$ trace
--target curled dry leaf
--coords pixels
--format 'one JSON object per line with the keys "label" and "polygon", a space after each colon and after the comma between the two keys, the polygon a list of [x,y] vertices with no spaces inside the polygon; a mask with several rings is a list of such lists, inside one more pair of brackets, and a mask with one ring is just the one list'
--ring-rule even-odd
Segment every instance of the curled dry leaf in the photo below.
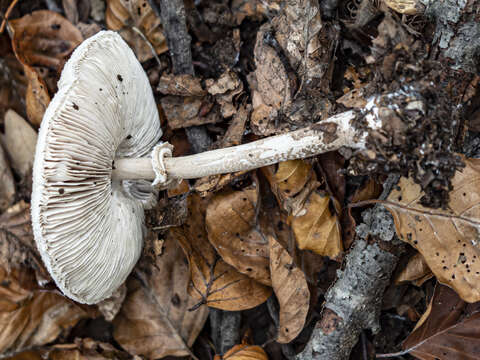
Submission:
{"label": "curled dry leaf", "polygon": [[214,360],[268,360],[268,357],[263,348],[257,345],[239,344],[233,347],[229,350],[222,356],[216,355]]}
{"label": "curled dry leaf", "polygon": [[279,321],[279,332],[276,341],[280,343],[288,343],[297,337],[304,327],[309,307],[310,295],[305,275],[293,262],[292,258],[284,248],[277,242],[273,236],[269,236],[270,262],[270,267],[272,282],[272,286],[278,300],[280,306]]}
{"label": "curled dry leaf", "polygon": [[297,215],[303,208],[306,200],[314,188],[320,184],[316,181],[316,177],[312,170],[312,166],[309,162],[301,160],[289,160],[291,161],[282,162],[276,165],[265,167],[261,169],[269,182],[272,191],[275,195],[281,207],[290,214]]}
{"label": "curled dry leaf", "polygon": [[[128,280],[128,293],[120,312],[114,320],[114,339],[132,355],[143,355],[152,359],[168,356],[182,356],[191,355],[190,349],[204,325],[208,315],[208,308],[204,306],[198,308],[194,311],[187,311],[197,303],[187,292],[189,277],[188,266],[184,254],[175,239],[167,238],[162,254],[156,257],[154,263],[145,261],[139,265],[140,269]],[[149,237],[156,236],[155,234],[149,233]]]}
{"label": "curled dry leaf", "polygon": [[413,285],[420,286],[426,281],[433,277],[432,273],[421,254],[418,253],[411,257],[405,267],[396,275],[395,279],[395,283],[398,284],[404,282],[413,282]]}
{"label": "curled dry leaf", "polygon": [[249,309],[259,305],[266,301],[271,294],[270,288],[239,272],[233,267],[222,260],[208,240],[205,225],[206,201],[201,199],[198,195],[191,195],[189,199],[189,215],[187,221],[182,227],[171,229],[166,238],[179,241],[186,254],[189,261],[191,278],[192,282],[189,291],[191,295],[197,298],[199,304],[206,304],[211,307],[229,311],[237,311]]}
{"label": "curled dry leaf", "polygon": [[269,262],[269,246],[266,238],[259,223],[258,208],[258,187],[253,185],[240,191],[234,191],[227,189],[214,195],[208,203],[206,214],[206,226],[210,243],[214,246],[224,261],[234,267],[242,273],[266,285],[271,285]]}
{"label": "curled dry leaf", "polygon": [[27,115],[30,122],[34,127],[39,127],[43,118],[46,109],[50,102],[50,97],[48,93],[47,86],[43,80],[35,70],[31,67],[27,65],[24,65],[24,70],[26,75],[28,79],[28,85],[26,93],[26,105]]}
{"label": "curled dry leaf", "polygon": [[9,272],[0,266],[0,353],[17,352],[27,348],[44,345],[53,341],[61,334],[73,326],[81,319],[87,317],[86,313],[67,299],[56,293],[36,290],[35,279],[33,272],[23,269],[15,269]]}
{"label": "curled dry leaf", "polygon": [[451,289],[438,283],[431,301],[426,312],[419,321],[413,332],[408,337],[402,345],[405,353],[409,353],[420,359],[428,360],[435,359],[476,359],[478,356],[478,349],[480,346],[480,341],[477,334],[480,326],[480,303],[467,304]]}
{"label": "curled dry leaf", "polygon": [[453,189],[450,193],[449,210],[424,208],[420,202],[423,195],[419,186],[409,179],[402,178],[399,183],[399,190],[395,189],[383,204],[393,215],[397,233],[401,239],[416,248],[423,256],[427,264],[439,281],[455,289],[464,300],[470,302],[480,301],[480,247],[479,243],[480,215],[480,194],[478,190],[480,182],[480,159],[465,159],[465,168],[461,171],[457,171],[452,181]]}
{"label": "curled dry leaf", "polygon": [[21,18],[9,21],[9,25],[13,33],[12,41],[14,52],[21,63],[31,66],[43,66],[60,71],[66,58],[83,40],[81,33],[75,26],[62,16],[55,12],[47,10],[39,10],[26,15]]}
{"label": "curled dry leaf", "polygon": [[[133,49],[140,62],[146,61],[154,57],[148,42],[153,46],[154,51],[158,54],[164,53],[168,50],[165,36],[163,34],[160,19],[153,10],[147,0],[107,0],[107,8],[105,18],[107,27],[112,30],[118,31],[123,38]],[[148,41],[145,40],[134,28],[141,32]]]}
{"label": "curled dry leaf", "polygon": [[212,109],[213,104],[208,99],[189,96],[188,97],[174,96],[169,95],[162,98],[161,101],[162,108],[165,114],[168,124],[171,129],[176,129],[206,124],[214,123],[222,121],[222,119],[216,106]]}
{"label": "curled dry leaf", "polygon": [[317,254],[334,258],[341,254],[343,248],[339,223],[336,215],[331,212],[330,207],[330,196],[314,191],[309,196],[302,211],[295,216],[290,216],[289,220],[299,248],[313,251]]}
{"label": "curled dry leaf", "polygon": [[235,97],[236,97],[243,92],[243,84],[236,73],[232,71],[225,71],[218,80],[208,79],[206,80],[206,84],[209,94],[213,95],[220,106],[221,113],[224,118],[228,118],[235,115],[237,108],[233,102]]}
{"label": "curled dry leaf", "polygon": [[[13,49],[17,58],[23,65],[28,81],[28,85],[26,93],[26,100],[27,114],[30,121],[36,128],[40,125],[44,112],[50,101],[49,90],[52,94],[57,90],[53,87],[47,90],[47,83],[56,84],[57,76],[60,72],[67,57],[83,40],[81,33],[72,23],[57,13],[49,10],[39,10],[9,22],[12,38]],[[54,69],[54,80],[47,82],[46,77],[50,74],[46,70],[43,79],[40,75],[38,66]]]}

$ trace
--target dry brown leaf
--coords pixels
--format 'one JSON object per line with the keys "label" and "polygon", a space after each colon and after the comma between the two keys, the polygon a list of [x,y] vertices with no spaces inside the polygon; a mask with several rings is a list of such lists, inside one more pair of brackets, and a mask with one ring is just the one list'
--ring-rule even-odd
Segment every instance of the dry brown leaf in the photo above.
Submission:
{"label": "dry brown leaf", "polygon": [[112,30],[118,31],[125,41],[131,46],[140,62],[146,61],[154,57],[150,46],[134,28],[138,30],[143,34],[153,47],[157,55],[163,53],[168,50],[165,36],[162,31],[161,22],[159,17],[157,17],[147,0],[107,0],[107,7],[105,17],[107,27]]}
{"label": "dry brown leaf", "polygon": [[268,357],[263,348],[257,345],[242,344],[238,344],[233,347],[229,350],[222,356],[216,355],[214,360],[268,360]]}
{"label": "dry brown leaf", "polygon": [[47,10],[39,10],[26,15],[21,18],[9,21],[9,25],[13,33],[12,41],[14,52],[21,63],[31,66],[45,66],[54,69],[59,73],[66,58],[73,50],[77,46],[83,41],[80,31],[64,17],[55,12]]}
{"label": "dry brown leaf", "polygon": [[259,305],[266,301],[271,294],[271,288],[264,286],[251,278],[239,272],[233,267],[222,260],[208,240],[205,225],[206,201],[201,199],[198,195],[191,195],[189,199],[189,215],[184,226],[170,230],[167,236],[168,239],[175,239],[180,242],[189,260],[192,283],[189,289],[190,294],[198,299],[199,304],[204,303],[211,307],[229,311],[237,311],[249,309]]}
{"label": "dry brown leaf", "polygon": [[169,74],[163,74],[160,79],[157,88],[158,91],[165,95],[187,96],[202,97],[206,95],[207,91],[202,88],[201,83],[201,79],[188,74],[175,75]]}
{"label": "dry brown leaf", "polygon": [[232,71],[225,71],[218,80],[208,79],[206,81],[206,85],[208,93],[214,96],[217,102],[220,106],[221,113],[224,118],[228,118],[236,114],[237,108],[233,102],[236,97],[243,92],[243,84],[236,73]]}
{"label": "dry brown leaf", "polygon": [[215,123],[221,121],[223,121],[217,108],[212,108],[213,104],[208,99],[195,97],[184,97],[168,95],[161,99],[161,104],[170,128],[172,129],[176,129],[206,124]]}
{"label": "dry brown leaf", "polygon": [[19,269],[13,269],[10,273],[0,266],[0,353],[19,351],[23,349],[46,344],[55,340],[60,334],[64,333],[81,319],[87,317],[86,313],[66,298],[56,293],[36,290],[34,273],[23,268]]}
{"label": "dry brown leaf", "polygon": [[[208,315],[208,308],[204,306],[199,307],[194,311],[187,311],[197,303],[187,292],[189,277],[188,265],[182,250],[174,238],[166,238],[162,254],[156,257],[154,263],[145,260],[140,266],[139,270],[128,280],[128,294],[119,314],[115,317],[113,334],[116,341],[131,354],[142,355],[152,359],[168,356],[182,356],[191,355],[190,348],[203,327]],[[157,236],[151,232],[149,236]]]}
{"label": "dry brown leaf", "polygon": [[444,360],[453,359],[477,359],[480,345],[480,340],[478,337],[478,330],[480,326],[480,304],[467,304],[451,289],[438,283],[426,313],[422,316],[414,330],[405,341],[402,346],[405,351],[420,359],[429,360],[440,359]]}
{"label": "dry brown leaf", "polygon": [[266,285],[271,285],[269,262],[269,245],[260,225],[258,215],[258,188],[255,184],[240,191],[234,191],[227,189],[214,195],[208,203],[206,214],[206,226],[210,243],[214,246],[224,261],[234,267],[242,273]]}
{"label": "dry brown leaf", "polygon": [[48,93],[47,86],[43,80],[35,70],[28,65],[24,65],[24,70],[26,75],[28,79],[28,85],[26,93],[26,109],[28,118],[30,123],[34,126],[38,128],[42,122],[43,116],[50,101],[50,97]]}
{"label": "dry brown leaf", "polygon": [[10,42],[10,40],[7,45],[2,46],[2,38],[0,35],[0,53],[2,53],[2,57],[0,59],[0,118],[2,118],[8,109],[13,109],[18,113],[22,115],[26,115],[25,110],[25,95],[28,83],[22,64],[18,60],[13,53]]}
{"label": "dry brown leaf", "polygon": [[317,254],[334,258],[341,254],[343,247],[340,232],[340,226],[336,215],[332,214],[329,207],[330,201],[330,196],[321,194],[315,190],[307,200],[302,211],[295,216],[290,216],[289,220],[299,248],[313,251]]}
{"label": "dry brown leaf", "polygon": [[433,277],[433,275],[421,254],[418,253],[411,257],[405,267],[396,275],[395,280],[395,285],[403,282],[413,282],[416,286],[420,286],[426,281]]}
{"label": "dry brown leaf", "polygon": [[269,182],[272,191],[275,195],[281,207],[290,214],[296,215],[302,210],[309,195],[319,184],[316,180],[316,177],[312,170],[312,166],[309,162],[302,160],[289,160],[291,161],[282,162],[276,165],[265,167],[261,169]]}
{"label": "dry brown leaf", "polygon": [[270,260],[270,267],[273,289],[279,302],[280,309],[279,314],[279,331],[276,341],[280,343],[288,343],[297,337],[304,327],[309,307],[310,295],[305,275],[293,262],[292,258],[284,248],[277,242],[273,236],[269,236]]}
{"label": "dry brown leaf", "polygon": [[49,282],[50,278],[47,271],[44,266],[34,241],[30,217],[30,206],[22,201],[8,208],[0,217],[0,267],[8,271],[15,269],[26,269],[28,265],[36,271],[36,281],[43,284]]}
{"label": "dry brown leaf", "polygon": [[479,246],[480,210],[480,194],[478,190],[480,181],[480,159],[465,159],[465,169],[457,172],[452,181],[453,189],[450,193],[449,210],[424,208],[419,202],[423,194],[419,186],[409,179],[402,178],[399,183],[399,190],[395,189],[383,205],[393,214],[397,233],[402,240],[410,244],[422,254],[427,264],[440,282],[453,287],[465,301],[475,302],[480,300],[480,250]]}

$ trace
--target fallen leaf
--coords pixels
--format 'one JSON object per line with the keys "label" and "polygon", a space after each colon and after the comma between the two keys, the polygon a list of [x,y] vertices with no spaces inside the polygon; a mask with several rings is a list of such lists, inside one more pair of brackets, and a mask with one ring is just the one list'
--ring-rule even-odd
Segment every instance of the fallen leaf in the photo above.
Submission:
{"label": "fallen leaf", "polygon": [[414,15],[423,11],[425,7],[424,6],[420,1],[416,0],[385,0],[385,4],[390,8],[395,11],[401,14],[410,15]]}
{"label": "fallen leaf", "polygon": [[316,177],[309,162],[302,160],[290,160],[274,165],[261,168],[262,173],[264,174],[269,182],[272,191],[276,197],[281,207],[290,214],[296,215],[304,208],[305,202],[310,194],[319,184],[316,180]]}
{"label": "fallen leaf", "polygon": [[218,104],[220,105],[221,113],[224,118],[228,118],[234,115],[238,108],[233,104],[234,98],[238,97],[243,91],[243,84],[236,73],[232,71],[225,71],[218,80],[208,79],[206,81],[206,85],[208,93],[214,96]]}
{"label": "fallen leaf", "polygon": [[[27,348],[44,345],[53,341],[61,334],[68,334],[68,329],[75,325],[80,319],[87,317],[86,313],[69,300],[57,293],[30,289],[35,289],[35,278],[34,273],[25,269],[14,269],[9,272],[0,267],[0,353],[17,352]],[[28,283],[32,284],[28,288],[23,285]]]}
{"label": "fallen leaf", "polygon": [[295,216],[290,216],[289,220],[299,248],[310,250],[320,255],[327,256],[333,259],[342,253],[343,247],[340,232],[340,226],[337,217],[329,210],[330,196],[321,194],[315,190],[306,201],[304,209]]}
{"label": "fallen leaf", "polygon": [[273,236],[269,236],[270,262],[270,269],[273,289],[280,305],[279,318],[279,329],[276,341],[280,343],[288,343],[297,337],[304,327],[309,307],[310,295],[305,275],[293,262],[292,258],[284,248],[277,242]]}
{"label": "fallen leaf", "polygon": [[453,189],[450,193],[449,210],[424,208],[420,202],[423,194],[419,186],[409,179],[402,177],[397,188],[392,191],[387,201],[382,203],[393,215],[397,233],[402,240],[410,244],[421,253],[429,267],[440,282],[452,287],[465,301],[475,302],[480,300],[480,250],[478,242],[480,236],[478,230],[480,226],[480,194],[478,190],[480,179],[480,159],[465,159],[465,168],[461,171],[457,171],[452,181]]}
{"label": "fallen leaf", "polygon": [[17,174],[24,178],[31,175],[37,139],[37,134],[29,124],[22,117],[12,110],[8,110],[5,116],[4,123],[5,131],[4,135],[0,135],[2,142],[10,160],[13,168]]}
{"label": "fallen leaf", "polygon": [[11,47],[10,41],[8,41],[8,46],[2,47],[2,38],[0,35],[0,53],[2,53],[2,58],[0,58],[0,118],[3,119],[5,112],[9,109],[14,109],[18,114],[26,115],[25,110],[25,95],[28,83],[27,79],[24,72],[23,66],[15,56]]}
{"label": "fallen leaf", "polygon": [[75,26],[62,16],[55,12],[47,10],[39,10],[26,15],[21,18],[9,21],[9,25],[13,33],[12,41],[14,52],[21,63],[31,66],[45,66],[54,69],[59,73],[67,57],[83,40],[81,33]]}
{"label": "fallen leaf", "polygon": [[259,223],[258,214],[258,188],[256,184],[239,191],[234,191],[227,189],[214,195],[209,202],[206,211],[206,226],[209,240],[225,262],[236,268],[240,272],[266,285],[271,285],[269,262],[269,248],[268,241]]}
{"label": "fallen leaf", "polygon": [[171,74],[163,74],[160,79],[157,88],[159,92],[165,95],[188,96],[200,97],[204,97],[207,92],[202,88],[201,83],[201,79],[188,74],[175,75]]}
{"label": "fallen leaf", "polygon": [[28,118],[30,123],[34,126],[38,128],[42,122],[43,116],[50,101],[50,97],[48,93],[47,86],[43,80],[34,69],[27,65],[24,65],[24,70],[26,75],[28,79],[28,85],[26,93],[26,109]]}
{"label": "fallen leaf", "polygon": [[168,124],[171,129],[176,129],[207,124],[220,122],[222,119],[217,108],[212,108],[213,104],[205,98],[191,97],[184,97],[168,95],[161,99],[161,104],[167,120]]}
{"label": "fallen leaf", "polygon": [[403,282],[412,282],[415,286],[420,286],[426,281],[433,277],[433,275],[421,254],[418,253],[411,257],[405,267],[396,275],[395,280],[395,285]]}
{"label": "fallen leaf", "polygon": [[197,298],[199,304],[206,304],[211,307],[229,311],[238,311],[253,308],[265,302],[272,293],[270,288],[239,272],[233,267],[222,260],[208,240],[205,225],[206,200],[202,200],[199,196],[194,194],[189,197],[189,215],[186,222],[182,227],[171,229],[166,237],[178,240],[186,254],[189,261],[191,278],[192,282],[188,292]]}
{"label": "fallen leaf", "polygon": [[88,21],[88,17],[90,13],[90,0],[62,0],[62,6],[64,10],[66,18],[72,23],[76,25],[80,22],[78,21],[84,22]]}
{"label": "fallen leaf", "polygon": [[50,277],[42,262],[33,237],[33,233],[30,216],[30,206],[26,203],[22,201],[7,209],[0,217],[0,267],[4,269],[8,272],[14,269],[24,269],[31,268],[35,271],[37,283],[47,284],[50,280]]}
{"label": "fallen leaf", "polygon": [[405,341],[402,345],[403,349],[418,358],[428,360],[439,359],[443,360],[456,359],[477,359],[480,346],[480,340],[477,335],[480,324],[480,314],[478,311],[480,307],[478,303],[469,305],[463,301],[453,290],[438,283],[430,304],[426,312],[422,317],[414,330]]}
{"label": "fallen leaf", "polygon": [[[149,42],[157,55],[168,51],[166,39],[162,31],[160,18],[154,12],[147,0],[107,0],[107,7],[105,17],[107,27],[112,30],[118,31],[125,41],[131,46],[140,62],[146,61],[154,57],[154,55],[148,43]],[[137,32],[134,28],[141,32],[148,42]]]}
{"label": "fallen leaf", "polygon": [[[146,261],[137,266],[137,272],[128,279],[128,293],[120,312],[115,318],[113,335],[116,341],[132,355],[142,355],[152,359],[168,356],[184,356],[192,354],[190,349],[204,325],[208,315],[208,308],[204,306],[199,307],[194,311],[188,311],[198,302],[187,293],[189,278],[188,266],[184,254],[175,239],[167,238],[162,254],[156,257],[154,263]],[[157,236],[150,232],[149,236]]]}
{"label": "fallen leaf", "polygon": [[238,344],[230,349],[221,357],[218,355],[215,356],[215,360],[268,360],[268,357],[263,348],[257,345],[242,344]]}

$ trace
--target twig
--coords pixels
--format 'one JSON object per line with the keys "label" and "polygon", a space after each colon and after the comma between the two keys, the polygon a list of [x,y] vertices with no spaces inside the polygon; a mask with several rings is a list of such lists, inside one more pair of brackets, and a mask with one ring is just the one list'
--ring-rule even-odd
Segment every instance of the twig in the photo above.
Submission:
{"label": "twig", "polygon": [[146,37],[141,30],[134,26],[131,26],[132,30],[134,31],[143,39],[150,49],[152,53],[160,68],[162,67],[161,62],[153,46],[149,40]]}

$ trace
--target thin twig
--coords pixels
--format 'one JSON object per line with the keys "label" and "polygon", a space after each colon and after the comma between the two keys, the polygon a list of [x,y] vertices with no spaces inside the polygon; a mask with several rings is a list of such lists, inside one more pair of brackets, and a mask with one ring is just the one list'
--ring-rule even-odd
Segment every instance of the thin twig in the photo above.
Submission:
{"label": "thin twig", "polygon": [[15,6],[19,1],[20,0],[13,0],[11,4],[9,6],[5,14],[2,22],[0,26],[0,35],[2,34],[8,21],[8,19]]}
{"label": "thin twig", "polygon": [[155,49],[151,43],[143,33],[141,30],[134,26],[131,26],[132,30],[134,31],[143,39],[150,49],[152,53],[160,68],[162,67],[161,62],[155,50]]}

